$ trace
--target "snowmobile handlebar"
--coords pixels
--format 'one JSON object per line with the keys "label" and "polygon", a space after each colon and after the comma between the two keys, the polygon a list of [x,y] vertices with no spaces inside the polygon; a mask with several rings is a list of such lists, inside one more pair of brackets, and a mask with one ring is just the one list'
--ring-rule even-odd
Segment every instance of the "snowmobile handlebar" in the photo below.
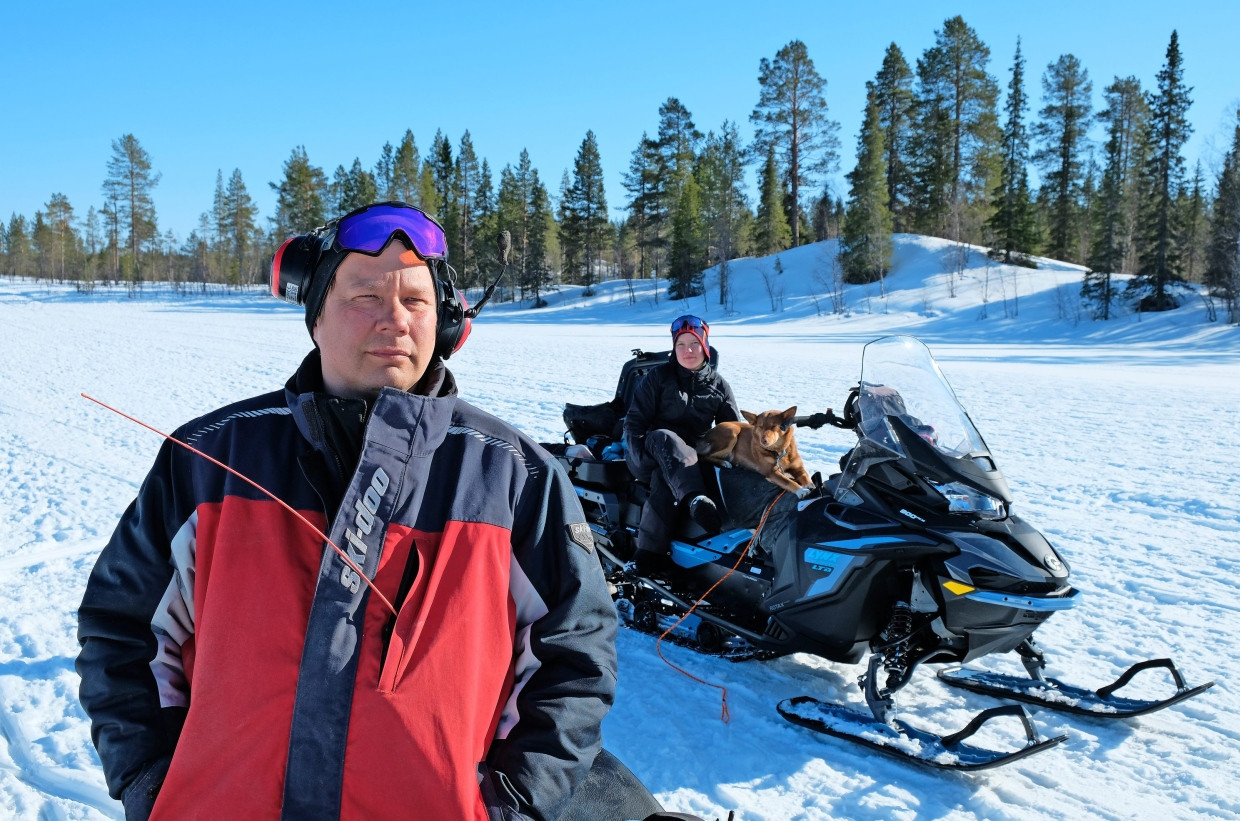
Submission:
{"label": "snowmobile handlebar", "polygon": [[855,422],[850,421],[847,416],[841,417],[834,414],[833,409],[828,408],[826,412],[800,416],[794,416],[783,424],[784,430],[794,424],[805,428],[817,429],[829,424],[836,427],[848,429],[855,427]]}

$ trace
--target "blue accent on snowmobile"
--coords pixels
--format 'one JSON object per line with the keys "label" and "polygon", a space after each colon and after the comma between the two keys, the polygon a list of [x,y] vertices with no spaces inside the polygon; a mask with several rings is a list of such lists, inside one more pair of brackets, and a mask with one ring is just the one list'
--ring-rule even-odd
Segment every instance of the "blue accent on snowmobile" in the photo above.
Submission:
{"label": "blue accent on snowmobile", "polygon": [[1050,612],[1074,608],[1077,603],[1078,590],[1074,590],[1066,596],[1057,598],[1050,598],[1019,596],[995,591],[985,591],[979,590],[965,594],[965,598],[983,603],[1036,612]]}
{"label": "blue accent on snowmobile", "polygon": [[910,539],[897,536],[870,536],[838,541],[824,542],[818,542],[822,546],[839,550],[858,551],[870,547],[888,544],[911,542]]}
{"label": "blue accent on snowmobile", "polygon": [[671,541],[671,552],[673,560],[677,565],[688,569],[709,563],[731,553],[749,541],[753,534],[749,529],[736,529],[715,535],[696,544],[687,543],[676,540]]}
{"label": "blue accent on snowmobile", "polygon": [[813,582],[806,592],[805,598],[832,592],[838,587],[847,575],[847,571],[855,564],[861,561],[861,557],[842,554],[813,548],[805,550],[804,558],[806,563],[810,565],[812,570],[828,574]]}

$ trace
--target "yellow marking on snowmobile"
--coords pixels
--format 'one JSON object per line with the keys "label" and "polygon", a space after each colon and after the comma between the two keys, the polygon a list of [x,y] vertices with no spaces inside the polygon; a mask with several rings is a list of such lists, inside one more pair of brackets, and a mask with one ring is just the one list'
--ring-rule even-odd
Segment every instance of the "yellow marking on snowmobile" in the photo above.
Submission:
{"label": "yellow marking on snowmobile", "polygon": [[943,587],[958,596],[964,595],[971,592],[977,589],[965,584],[954,581],[948,581],[943,583]]}

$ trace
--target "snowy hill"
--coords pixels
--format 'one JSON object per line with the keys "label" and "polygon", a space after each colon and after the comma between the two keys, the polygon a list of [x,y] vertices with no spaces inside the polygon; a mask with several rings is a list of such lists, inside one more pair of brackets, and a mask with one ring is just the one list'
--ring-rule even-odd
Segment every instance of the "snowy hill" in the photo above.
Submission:
{"label": "snowy hill", "polygon": [[[706,270],[704,294],[693,299],[673,301],[666,296],[667,280],[630,282],[615,280],[595,285],[595,295],[584,298],[582,286],[566,286],[546,294],[547,308],[529,309],[529,302],[502,304],[486,309],[511,321],[627,322],[642,323],[687,312],[697,313],[713,324],[742,326],[816,318],[823,333],[864,335],[898,329],[930,341],[1009,341],[1042,342],[1082,339],[1137,342],[1175,339],[1208,345],[1218,337],[1235,338],[1234,327],[1207,321],[1205,303],[1197,293],[1186,294],[1181,308],[1161,314],[1136,314],[1119,302],[1109,322],[1094,321],[1079,297],[1085,267],[1036,257],[1036,269],[991,261],[984,248],[920,235],[896,234],[894,240],[893,270],[882,283],[843,286],[837,293],[833,284],[837,239],[791,249],[769,257],[736,259],[728,263],[729,296],[726,306],[719,303],[719,266]],[[1115,288],[1121,289],[1129,277],[1119,275]]]}
{"label": "snowy hill", "polygon": [[[774,712],[779,699],[802,694],[863,705],[855,683],[863,668],[802,656],[736,665],[665,645],[663,654],[701,679],[728,686],[731,723],[720,722],[719,693],[678,674],[659,659],[649,636],[621,631],[619,696],[604,725],[605,743],[645,780],[668,807],[714,819],[736,809],[739,821],[887,819],[1240,818],[1240,787],[1230,769],[1240,757],[1240,663],[1237,659],[1240,429],[1233,418],[1240,403],[1240,329],[1206,321],[1199,301],[1162,315],[1124,315],[1103,324],[1061,310],[1079,288],[1081,269],[1049,261],[1036,270],[988,264],[978,248],[950,288],[943,260],[950,243],[902,235],[884,297],[876,286],[848,286],[845,314],[834,314],[817,272],[830,267],[831,242],[784,252],[778,276],[771,258],[731,262],[733,298],[727,311],[717,304],[717,272],[707,274],[708,298],[671,303],[649,283],[637,284],[632,305],[624,282],[605,283],[588,299],[575,287],[550,294],[547,309],[509,303],[488,307],[452,364],[466,398],[547,442],[560,438],[562,403],[608,399],[630,347],[667,348],[666,321],[688,309],[706,315],[727,376],[744,408],[837,406],[858,376],[861,344],[884,333],[909,332],[926,339],[1010,481],[1018,511],[1065,553],[1082,596],[1077,609],[1056,614],[1038,633],[1054,677],[1095,687],[1110,682],[1136,659],[1172,656],[1192,683],[1217,680],[1216,688],[1190,702],[1138,719],[1110,723],[1031,710],[1044,735],[1069,734],[1064,745],[997,770],[968,775],[935,773],[792,727]],[[310,346],[301,313],[256,292],[181,297],[152,285],[136,300],[113,288],[85,298],[67,287],[0,280],[0,523],[0,818],[121,818],[120,805],[108,798],[77,694],[75,614],[90,567],[155,457],[157,437],[77,396],[83,390],[166,430],[216,406],[280,386]],[[954,731],[993,700],[947,689],[925,668],[898,696],[900,716],[936,731]],[[802,455],[812,469],[829,469],[851,443],[843,431],[799,431]],[[973,665],[1020,673],[1015,657],[991,658]],[[773,310],[762,270],[782,292],[782,310]],[[1168,686],[1156,673],[1143,687],[1158,694]]]}

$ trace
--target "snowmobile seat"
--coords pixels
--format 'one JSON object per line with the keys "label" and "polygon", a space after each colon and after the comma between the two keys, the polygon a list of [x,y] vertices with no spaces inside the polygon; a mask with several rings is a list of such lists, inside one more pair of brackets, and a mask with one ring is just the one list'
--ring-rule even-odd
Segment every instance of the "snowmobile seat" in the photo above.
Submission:
{"label": "snowmobile seat", "polygon": [[598,459],[586,445],[551,443],[544,445],[566,472],[571,480],[603,488],[616,493],[622,490],[633,480],[623,459]]}
{"label": "snowmobile seat", "polygon": [[[668,360],[672,354],[671,350],[649,353],[633,348],[633,357],[622,366],[615,393],[612,399],[606,402],[587,406],[565,403],[563,417],[568,433],[574,442],[585,444],[593,436],[607,436],[613,441],[622,440],[624,417],[641,380],[650,369]],[[712,346],[710,350],[710,363],[717,368],[719,358],[718,351]]]}

